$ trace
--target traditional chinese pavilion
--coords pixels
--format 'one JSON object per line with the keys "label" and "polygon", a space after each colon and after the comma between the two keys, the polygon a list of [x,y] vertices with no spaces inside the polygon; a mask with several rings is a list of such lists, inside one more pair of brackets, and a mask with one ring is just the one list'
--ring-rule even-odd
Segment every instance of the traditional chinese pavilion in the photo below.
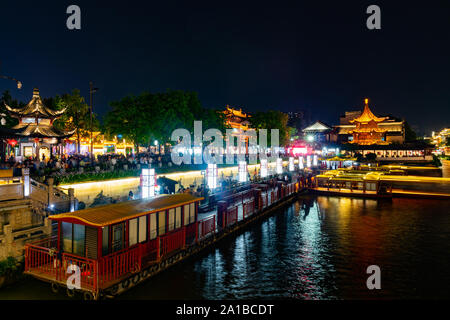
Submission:
{"label": "traditional chinese pavilion", "polygon": [[368,99],[365,99],[365,106],[362,114],[358,117],[349,122],[353,124],[356,124],[356,128],[349,132],[349,133],[353,135],[353,139],[350,143],[361,145],[367,145],[378,144],[376,145],[389,144],[385,140],[385,136],[386,130],[379,127],[378,123],[383,122],[387,118],[380,118],[375,116],[370,109],[368,105]]}
{"label": "traditional chinese pavilion", "polygon": [[227,125],[233,129],[232,135],[238,137],[245,145],[245,150],[237,151],[239,153],[248,153],[248,144],[249,136],[244,132],[250,129],[250,116],[242,111],[242,109],[237,110],[227,105],[225,110],[223,113],[225,116],[225,121]]}
{"label": "traditional chinese pavilion", "polygon": [[11,116],[17,118],[19,122],[13,129],[15,134],[20,137],[16,143],[17,147],[14,152],[15,160],[22,160],[29,157],[33,158],[38,156],[40,160],[48,160],[52,154],[62,154],[62,140],[73,135],[74,131],[69,132],[59,130],[53,126],[54,121],[60,117],[64,113],[66,109],[56,111],[45,106],[39,94],[39,90],[35,88],[33,94],[31,101],[23,108],[15,108],[5,105]]}

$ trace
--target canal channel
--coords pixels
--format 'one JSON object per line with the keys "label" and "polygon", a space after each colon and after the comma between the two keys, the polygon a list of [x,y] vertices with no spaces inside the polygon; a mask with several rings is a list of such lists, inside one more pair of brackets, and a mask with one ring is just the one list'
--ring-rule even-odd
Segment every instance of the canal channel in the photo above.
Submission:
{"label": "canal channel", "polygon": [[[424,200],[408,199],[374,200],[341,197],[309,196],[299,196],[297,200],[220,243],[214,248],[169,269],[124,293],[118,299],[277,299],[293,298],[297,299],[446,298],[450,298],[450,260],[448,254],[450,247],[450,220],[448,200]],[[48,284],[28,278],[13,286],[0,290],[0,299],[68,299],[64,293],[53,294]],[[378,265],[381,270],[381,290],[368,290],[366,286],[366,268],[370,265]]]}

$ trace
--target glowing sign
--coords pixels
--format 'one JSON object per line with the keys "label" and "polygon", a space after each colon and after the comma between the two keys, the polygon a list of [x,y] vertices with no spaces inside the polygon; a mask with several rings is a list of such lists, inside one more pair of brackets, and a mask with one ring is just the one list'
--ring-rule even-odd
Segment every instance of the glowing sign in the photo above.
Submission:
{"label": "glowing sign", "polygon": [[311,166],[311,157],[309,154],[307,157],[307,167],[310,168]]}
{"label": "glowing sign", "polygon": [[313,166],[318,166],[318,157],[319,156],[315,155],[313,157]]}
{"label": "glowing sign", "polygon": [[301,155],[299,158],[299,169],[304,169],[304,159]]}

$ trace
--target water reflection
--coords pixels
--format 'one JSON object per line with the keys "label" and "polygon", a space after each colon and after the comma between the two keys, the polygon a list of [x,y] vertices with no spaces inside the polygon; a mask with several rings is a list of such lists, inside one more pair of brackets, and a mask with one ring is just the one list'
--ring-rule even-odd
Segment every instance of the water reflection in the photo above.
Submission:
{"label": "water reflection", "polygon": [[[431,200],[395,199],[391,201],[364,200],[353,198],[319,197],[301,197],[293,204],[255,224],[240,234],[223,241],[208,252],[173,267],[122,295],[120,299],[343,299],[450,298],[448,287],[450,283],[450,260],[447,255],[450,250],[450,228],[449,201]],[[52,295],[47,284],[31,280],[11,289],[0,291],[0,299],[8,298],[25,299],[34,298],[65,297]],[[366,286],[366,268],[373,263],[381,268],[381,290],[368,290]]]}

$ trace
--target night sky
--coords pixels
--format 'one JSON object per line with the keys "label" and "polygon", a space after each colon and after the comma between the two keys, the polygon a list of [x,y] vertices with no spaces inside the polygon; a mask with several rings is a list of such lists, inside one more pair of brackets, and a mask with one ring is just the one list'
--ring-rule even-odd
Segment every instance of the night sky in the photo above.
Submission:
{"label": "night sky", "polygon": [[[303,1],[287,2],[177,1],[18,1],[2,0],[0,4],[0,74],[14,76],[23,82],[23,89],[18,92],[13,82],[0,79],[0,92],[8,88],[14,97],[27,102],[31,97],[33,87],[39,87],[43,97],[58,95],[78,87],[87,98],[90,79],[100,89],[95,97],[94,110],[102,116],[108,109],[108,103],[131,93],[138,94],[144,91],[164,91],[168,88],[197,91],[204,107],[222,108],[227,104],[249,111],[276,109],[283,111],[310,110],[313,120],[321,120],[331,124],[339,124],[339,115],[346,111],[362,109],[364,97],[370,97],[372,110],[379,116],[389,114],[404,118],[420,133],[426,134],[450,125],[450,1],[391,1],[387,3],[376,1]],[[82,30],[74,31],[66,29],[66,7],[72,4],[80,5],[82,13]],[[381,7],[381,30],[367,30],[366,25],[366,9],[372,3]]]}

